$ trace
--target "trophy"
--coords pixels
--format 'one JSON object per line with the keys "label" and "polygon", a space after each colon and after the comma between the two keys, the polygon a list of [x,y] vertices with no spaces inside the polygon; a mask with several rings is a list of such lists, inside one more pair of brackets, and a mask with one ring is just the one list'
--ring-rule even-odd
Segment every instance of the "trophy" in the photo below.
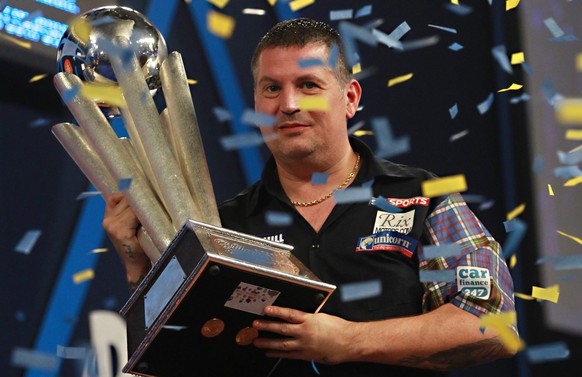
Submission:
{"label": "trophy", "polygon": [[[71,24],[61,39],[57,59],[60,72],[54,76],[55,87],[79,124],[61,123],[52,127],[53,133],[92,184],[105,196],[118,191],[118,181],[131,180],[125,196],[142,225],[138,232],[138,240],[152,263],[152,268],[120,312],[127,319],[129,359],[123,372],[147,376],[195,376],[239,375],[268,376],[277,365],[277,360],[267,358],[251,344],[259,334],[251,325],[254,319],[262,317],[263,308],[271,304],[294,308],[307,312],[318,312],[336,287],[322,282],[291,253],[291,246],[222,228],[182,58],[176,51],[168,54],[164,39],[154,25],[138,12],[125,7],[108,6],[87,11]],[[119,138],[110,126],[107,118],[121,116],[129,138]],[[161,87],[167,108],[159,112],[151,96]],[[266,333],[259,336],[277,336]]]}

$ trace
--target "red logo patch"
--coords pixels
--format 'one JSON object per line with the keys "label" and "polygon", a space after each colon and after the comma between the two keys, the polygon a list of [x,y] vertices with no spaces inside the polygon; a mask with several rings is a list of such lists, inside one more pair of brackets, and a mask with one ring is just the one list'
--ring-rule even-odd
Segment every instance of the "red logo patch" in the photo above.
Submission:
{"label": "red logo patch", "polygon": [[388,202],[394,206],[401,208],[405,208],[409,207],[413,205],[417,205],[428,206],[430,202],[430,198],[421,196],[416,196],[418,197],[408,198],[387,198]]}

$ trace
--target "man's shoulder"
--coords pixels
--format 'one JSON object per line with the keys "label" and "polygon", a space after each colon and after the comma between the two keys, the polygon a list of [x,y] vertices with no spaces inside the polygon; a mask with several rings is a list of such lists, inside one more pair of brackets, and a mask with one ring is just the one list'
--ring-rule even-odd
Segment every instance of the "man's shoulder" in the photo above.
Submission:
{"label": "man's shoulder", "polygon": [[397,163],[387,160],[381,159],[377,159],[377,161],[382,170],[383,174],[387,176],[407,178],[417,178],[423,180],[439,177],[434,173],[428,170],[418,167],[402,164]]}

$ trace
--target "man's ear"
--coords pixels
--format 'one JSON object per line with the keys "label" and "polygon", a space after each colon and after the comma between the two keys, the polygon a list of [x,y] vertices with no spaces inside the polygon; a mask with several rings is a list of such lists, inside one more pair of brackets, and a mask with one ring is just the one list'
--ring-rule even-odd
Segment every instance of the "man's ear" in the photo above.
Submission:
{"label": "man's ear", "polygon": [[346,119],[351,119],[355,114],[359,105],[362,93],[362,89],[358,81],[353,78],[346,86]]}

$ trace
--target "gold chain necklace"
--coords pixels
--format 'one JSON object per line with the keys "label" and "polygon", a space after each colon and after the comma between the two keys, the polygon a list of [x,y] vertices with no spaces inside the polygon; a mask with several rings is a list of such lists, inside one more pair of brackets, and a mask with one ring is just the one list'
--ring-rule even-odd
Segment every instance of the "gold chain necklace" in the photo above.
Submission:
{"label": "gold chain necklace", "polygon": [[333,193],[338,190],[342,189],[353,179],[357,172],[359,167],[360,161],[360,154],[356,152],[357,159],[353,170],[343,182],[335,189],[321,198],[308,202],[295,201],[291,200],[291,202],[294,206],[307,207],[311,206],[316,205],[332,197]]}

